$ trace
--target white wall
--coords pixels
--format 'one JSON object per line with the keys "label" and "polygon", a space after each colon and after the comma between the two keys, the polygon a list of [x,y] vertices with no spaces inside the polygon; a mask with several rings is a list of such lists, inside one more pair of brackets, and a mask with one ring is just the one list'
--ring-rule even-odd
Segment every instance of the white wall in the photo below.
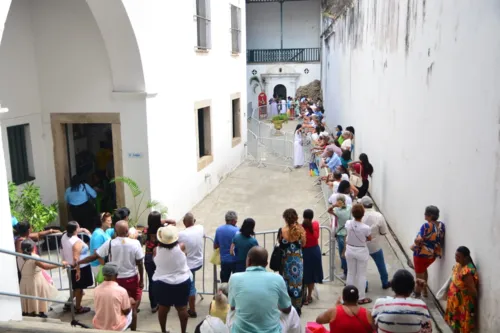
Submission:
{"label": "white wall", "polygon": [[[123,164],[124,174],[136,180],[140,186],[149,187],[148,158],[145,109],[144,101],[124,100],[112,94],[113,88],[108,55],[101,34],[93,16],[85,1],[46,0],[42,1],[20,0],[13,2],[0,49],[0,100],[11,111],[0,116],[2,127],[20,124],[29,123],[30,127],[35,165],[36,182],[41,188],[44,201],[49,202],[56,200],[55,174],[52,137],[50,118],[50,113],[120,113],[122,128],[122,144],[124,160]],[[129,152],[140,152],[144,156],[140,159],[131,159],[127,157]],[[4,151],[8,152],[8,144],[5,130],[3,136]],[[10,164],[7,152],[6,157],[7,172],[10,180]],[[141,131],[145,135],[130,135]],[[131,204],[131,198],[127,197],[126,203]]]}
{"label": "white wall", "polygon": [[[276,67],[286,67],[291,69],[296,73],[300,74],[297,80],[292,80],[288,78],[277,78],[273,80],[265,85],[265,91],[268,98],[271,98],[273,94],[274,88],[277,84],[283,84],[287,89],[287,95],[290,96],[295,97],[296,89],[313,81],[321,79],[321,65],[318,63],[287,63],[285,64],[272,63],[268,64],[249,64],[246,66],[247,84],[247,90],[248,102],[251,102],[254,108],[258,106],[258,96],[261,92],[258,88],[254,94],[253,88],[248,84],[251,77],[254,76],[253,71],[257,71],[256,75],[260,78],[260,75],[273,71]],[[305,72],[306,68],[308,71],[307,75]]]}
{"label": "white wall", "polygon": [[[196,41],[196,25],[192,18],[195,11],[195,1],[162,2],[163,13],[174,12],[178,13],[167,20],[159,18],[156,29],[167,31],[183,31],[183,34],[174,33],[169,36],[167,47],[145,49],[161,59],[162,64],[158,66],[158,75],[164,74],[166,79],[158,81],[158,97],[148,100],[148,141],[150,152],[151,196],[168,205],[170,216],[180,218],[205,196],[216,187],[224,177],[244,160],[246,136],[246,100],[245,13],[245,4],[243,0],[228,1],[241,8],[242,26],[242,54],[231,56],[230,13],[228,2],[211,1],[212,33],[212,48],[206,53],[196,52],[194,48]],[[201,171],[197,171],[197,140],[194,103],[204,100],[211,100],[211,122],[213,162]],[[232,148],[232,106],[230,96],[235,93],[241,93],[241,123],[242,143]],[[150,46],[156,43],[156,36],[152,35],[148,41]],[[153,57],[148,52],[144,57]]]}
{"label": "white wall", "polygon": [[454,250],[462,244],[469,247],[480,274],[480,312],[481,332],[497,332],[500,325],[498,294],[500,287],[496,282],[500,269],[495,260],[500,254],[498,222],[500,218],[500,146],[499,142],[500,106],[500,65],[498,60],[500,56],[498,3],[494,0],[474,1],[425,1],[409,0],[408,5],[392,0],[374,2],[364,0],[334,25],[335,34],[328,41],[327,55],[323,62],[326,76],[323,80],[326,109],[333,110],[329,125],[353,125],[356,130],[357,152],[367,153],[375,168],[372,184],[372,194],[407,251],[423,219],[424,207],[433,203],[441,209],[441,218],[447,225],[445,257],[431,266],[429,283],[434,291],[447,279],[454,263]]}
{"label": "white wall", "polygon": [[[320,0],[309,0],[307,1],[291,1],[283,3],[283,48],[316,48],[320,46]],[[280,4],[276,2],[258,3],[247,4],[247,39],[248,49],[277,49],[281,48],[281,29]]]}
{"label": "white wall", "polygon": [[[0,248],[10,251],[15,251],[14,246],[11,222],[9,200],[7,184],[6,180],[7,176],[4,165],[4,156],[6,155],[0,141],[0,222]],[[2,282],[0,285],[0,291],[18,294],[19,288],[16,264],[16,257],[4,254],[0,254],[0,267],[2,267]],[[0,321],[21,320],[22,316],[21,303],[19,298],[0,296]],[[5,112],[0,106],[0,112]],[[3,130],[0,126],[0,135]]]}

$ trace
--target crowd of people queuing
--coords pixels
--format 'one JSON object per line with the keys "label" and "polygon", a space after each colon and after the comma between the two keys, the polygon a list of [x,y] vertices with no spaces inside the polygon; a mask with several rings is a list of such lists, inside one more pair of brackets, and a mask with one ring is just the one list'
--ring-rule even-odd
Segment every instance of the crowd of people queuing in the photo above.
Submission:
{"label": "crowd of people queuing", "polygon": [[[125,209],[116,211],[115,218],[125,218],[114,223],[110,222],[108,213],[102,213],[92,233],[81,228],[76,221],[69,222],[61,240],[63,264],[73,266],[72,277],[76,314],[89,312],[89,308],[81,306],[84,290],[96,284],[97,274],[103,277],[94,291],[94,328],[118,331],[137,328],[137,316],[147,271],[151,311],[158,314],[161,331],[166,332],[167,316],[172,306],[177,310],[182,333],[186,331],[188,318],[197,318],[194,299],[196,294],[194,274],[204,265],[203,246],[204,229],[190,212],[183,217],[184,230],[179,230],[174,220],[163,220],[158,212],[150,213],[143,244],[130,232]],[[224,224],[217,228],[214,245],[220,252],[221,266],[220,275],[221,283],[209,309],[209,316],[198,324],[196,332],[206,332],[219,327],[215,332],[301,332],[300,318],[303,307],[312,303],[316,284],[323,282],[322,258],[319,246],[320,226],[311,209],[303,211],[301,224],[298,213],[293,209],[286,209],[283,213],[284,226],[278,230],[277,247],[281,256],[277,275],[266,270],[270,255],[255,239],[255,220],[247,217],[238,229],[238,215],[233,211],[226,212]],[[371,198],[365,195],[359,203],[347,204],[346,195],[355,203],[356,197],[342,193],[336,195],[336,201],[330,209],[336,221],[332,227],[342,249],[343,269],[347,276],[347,285],[335,306],[318,316],[317,324],[328,324],[332,332],[364,332],[374,329],[380,332],[432,332],[429,311],[421,297],[427,293],[426,270],[433,261],[429,256],[438,257],[445,227],[438,228],[439,210],[433,206],[427,207],[424,214],[426,220],[416,238],[413,247],[417,279],[407,270],[398,270],[389,282],[380,241],[387,229],[383,216],[374,210]],[[456,253],[456,260],[446,293],[448,301],[445,318],[455,332],[473,332],[475,323],[475,310],[477,299],[477,272],[467,247],[459,247]],[[18,257],[21,293],[50,299],[57,292],[46,271],[56,266]],[[369,254],[379,270],[383,290],[391,287],[395,296],[377,299],[371,313],[361,306],[372,301],[365,296],[367,286],[366,269]],[[17,237],[18,251],[38,258],[37,250],[26,222],[20,222],[16,230],[28,230]],[[49,309],[46,301],[26,299],[22,301],[23,314],[45,316]],[[78,234],[90,235],[90,247]],[[112,237],[104,237],[109,229],[115,230]],[[88,265],[97,262],[97,266]]]}
{"label": "crowd of people queuing", "polygon": [[[398,270],[390,282],[381,241],[388,230],[384,217],[374,209],[374,203],[368,194],[370,179],[375,171],[366,154],[360,154],[358,160],[352,160],[351,155],[355,145],[354,128],[338,126],[332,134],[326,133],[320,116],[314,113],[319,107],[304,99],[293,107],[301,121],[296,130],[296,138],[312,141],[311,159],[319,162],[319,167],[329,171],[319,179],[331,188],[328,211],[332,218],[330,228],[338,246],[343,280],[347,285],[335,305],[317,317],[317,325],[329,325],[331,332],[432,332],[429,312],[421,297],[427,297],[428,267],[441,257],[446,225],[439,221],[440,210],[434,206],[426,206],[423,223],[412,246],[416,278],[407,270]],[[146,277],[149,283],[149,302],[152,314],[157,312],[161,331],[166,332],[167,316],[172,306],[177,312],[182,333],[186,332],[188,318],[197,318],[195,276],[204,264],[203,248],[205,231],[190,212],[183,217],[184,229],[180,230],[174,220],[164,220],[159,212],[154,211],[149,214],[146,228],[140,237],[138,231],[128,226],[129,209],[123,207],[113,213],[103,212],[93,225],[87,220],[81,228],[80,221],[70,221],[61,239],[62,264],[70,266],[73,291],[76,314],[90,312],[91,308],[82,306],[82,299],[87,289],[95,285],[93,326],[98,329],[118,331],[137,328],[137,319]],[[311,209],[304,210],[301,216],[291,207],[282,213],[284,223],[277,233],[276,246],[271,256],[255,239],[256,220],[247,217],[239,227],[237,213],[229,210],[225,216],[225,223],[217,228],[214,239],[214,249],[220,253],[220,284],[209,309],[209,316],[198,324],[195,332],[301,332],[300,317],[304,307],[312,303],[317,287],[324,280],[320,247],[320,225]],[[454,332],[467,333],[475,331],[478,275],[469,250],[462,245],[455,253],[456,264],[444,292],[447,303],[445,319]],[[57,291],[47,271],[57,267],[34,260],[17,258],[21,293],[50,299]],[[40,255],[35,241],[58,231],[53,229],[33,234],[29,223],[13,221],[16,251],[36,258]],[[374,261],[379,272],[382,290],[392,288],[395,296],[376,299],[371,312],[361,306],[373,302],[366,294],[368,287],[366,272],[370,256]],[[23,314],[45,317],[50,308],[46,300],[22,299]],[[77,191],[93,195],[83,184]],[[270,262],[279,275],[265,269]],[[296,167],[305,163],[295,159]],[[74,213],[80,213],[76,204]]]}
{"label": "crowd of people queuing", "polygon": [[302,113],[309,110],[311,113],[315,113],[317,117],[323,117],[323,112],[322,101],[319,97],[314,101],[306,96],[298,97],[292,97],[290,96],[286,97],[275,95],[269,99],[269,108],[265,107],[268,111],[266,116],[270,119],[280,114],[285,114],[291,119],[297,118],[302,118]]}

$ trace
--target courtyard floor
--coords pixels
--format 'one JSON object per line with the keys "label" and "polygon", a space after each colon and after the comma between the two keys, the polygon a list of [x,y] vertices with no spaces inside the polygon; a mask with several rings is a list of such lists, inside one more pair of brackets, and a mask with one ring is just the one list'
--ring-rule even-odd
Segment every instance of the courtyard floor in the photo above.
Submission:
{"label": "courtyard floor", "polygon": [[[224,223],[224,215],[229,209],[238,212],[238,225],[248,216],[256,219],[256,232],[276,230],[283,225],[282,212],[288,208],[295,208],[300,216],[304,209],[310,208],[314,210],[316,217],[326,210],[324,201],[317,196],[320,190],[309,175],[307,167],[286,172],[281,167],[271,166],[259,168],[249,163],[245,162],[235,170],[209,195],[192,210],[198,223],[203,225],[207,236],[213,236],[217,227]],[[341,293],[343,286],[342,282],[336,279],[332,282],[328,282],[318,286],[320,298],[309,305],[303,307],[302,324],[312,321],[322,312],[333,305]],[[152,332],[160,331],[156,314],[151,314],[147,291],[140,306],[141,311],[138,316],[138,330]],[[381,239],[388,271],[391,277],[396,270],[405,267],[401,256],[394,248],[394,239]],[[390,290],[382,290],[378,272],[374,262],[370,259],[368,269],[368,279],[370,287],[367,296],[374,300],[378,297],[393,294]],[[211,296],[207,294],[203,299],[197,298],[198,319],[189,319],[188,332],[193,332],[196,326],[208,313]],[[204,276],[202,271],[197,273],[197,287],[199,291],[210,292],[213,287],[213,267],[207,263]],[[180,327],[175,310],[169,314],[167,325],[171,332],[179,332]],[[70,321],[69,313],[62,313],[61,306],[55,306],[51,316],[66,321]],[[94,312],[76,317],[83,323],[91,325]],[[92,290],[87,290],[83,302],[83,306],[92,306]],[[269,252],[272,252],[273,240],[269,235],[264,243]],[[211,241],[206,242],[206,264],[211,253]],[[324,256],[323,266],[325,276],[328,276],[328,257]],[[284,131],[290,131],[296,126],[293,121],[285,125]],[[335,266],[340,267],[338,253],[335,253]],[[322,235],[323,244],[327,243],[328,236],[326,232]],[[263,236],[258,236],[259,243],[264,244]],[[372,308],[373,303],[366,307]],[[325,245],[323,252],[328,249]]]}

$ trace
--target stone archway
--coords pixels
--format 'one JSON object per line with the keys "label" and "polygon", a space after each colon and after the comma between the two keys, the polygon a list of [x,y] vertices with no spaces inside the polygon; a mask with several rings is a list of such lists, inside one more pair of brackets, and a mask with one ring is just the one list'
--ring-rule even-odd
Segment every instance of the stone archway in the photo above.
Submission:
{"label": "stone archway", "polygon": [[[131,20],[124,5],[123,0],[117,1],[85,0],[80,1],[86,2],[93,15],[98,26],[107,49],[113,80],[113,91],[118,92],[144,92],[145,81],[140,52]],[[5,25],[11,6],[12,0],[5,0],[0,3],[0,44],[2,41]]]}
{"label": "stone archway", "polygon": [[273,97],[279,98],[282,99],[286,99],[287,97],[287,91],[286,87],[282,84],[277,84],[274,88],[273,93]]}

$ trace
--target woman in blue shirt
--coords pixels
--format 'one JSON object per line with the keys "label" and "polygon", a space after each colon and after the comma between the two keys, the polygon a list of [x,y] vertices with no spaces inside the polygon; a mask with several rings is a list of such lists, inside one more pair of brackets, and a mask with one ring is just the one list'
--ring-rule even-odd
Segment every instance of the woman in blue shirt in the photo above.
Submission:
{"label": "woman in blue shirt", "polygon": [[97,214],[91,200],[96,198],[97,194],[94,189],[83,181],[80,176],[76,175],[71,178],[71,186],[65,190],[65,200],[69,206],[73,220],[77,221],[82,228],[85,228],[91,231],[94,229],[95,218]]}
{"label": "woman in blue shirt", "polygon": [[252,236],[255,236],[254,227],[255,229],[255,221],[251,218],[245,219],[239,232],[234,236],[231,247],[230,251],[232,255],[237,257],[236,265],[236,269],[235,273],[242,272],[246,271],[246,261],[247,255],[250,249],[255,246],[258,246],[258,241]]}
{"label": "woman in blue shirt", "polygon": [[[95,226],[96,227],[92,234],[90,241],[90,254],[93,255],[97,249],[101,247],[105,242],[111,238],[106,232],[107,229],[111,228],[112,224],[112,215],[108,212],[103,212],[100,216]],[[98,260],[94,260],[96,261],[91,262],[91,266],[92,272],[95,280],[97,276],[100,268],[101,262]]]}

